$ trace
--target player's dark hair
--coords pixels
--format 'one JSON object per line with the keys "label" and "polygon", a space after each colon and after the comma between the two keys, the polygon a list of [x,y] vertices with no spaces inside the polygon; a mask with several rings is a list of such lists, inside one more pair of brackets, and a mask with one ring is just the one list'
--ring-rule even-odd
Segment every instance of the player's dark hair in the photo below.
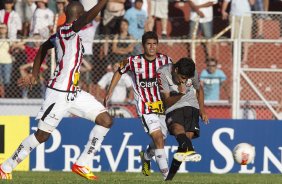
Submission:
{"label": "player's dark hair", "polygon": [[182,58],[173,65],[175,66],[173,67],[178,68],[178,74],[184,75],[188,77],[188,78],[192,78],[194,76],[195,70],[195,65],[194,61],[190,58]]}
{"label": "player's dark hair", "polygon": [[147,31],[149,32],[144,33],[142,37],[142,45],[146,45],[145,44],[148,39],[155,39],[157,42],[158,44],[158,37],[156,33],[152,31]]}

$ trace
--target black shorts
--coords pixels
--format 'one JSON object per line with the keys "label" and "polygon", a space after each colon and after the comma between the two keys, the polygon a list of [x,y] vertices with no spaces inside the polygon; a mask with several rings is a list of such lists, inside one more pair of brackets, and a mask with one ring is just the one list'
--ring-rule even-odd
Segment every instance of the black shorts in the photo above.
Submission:
{"label": "black shorts", "polygon": [[200,136],[199,117],[199,109],[193,107],[187,106],[180,108],[175,110],[171,112],[166,115],[166,123],[170,134],[172,134],[170,131],[170,127],[173,123],[177,123],[183,126],[185,130],[185,132],[194,132],[194,137],[192,138],[196,138]]}

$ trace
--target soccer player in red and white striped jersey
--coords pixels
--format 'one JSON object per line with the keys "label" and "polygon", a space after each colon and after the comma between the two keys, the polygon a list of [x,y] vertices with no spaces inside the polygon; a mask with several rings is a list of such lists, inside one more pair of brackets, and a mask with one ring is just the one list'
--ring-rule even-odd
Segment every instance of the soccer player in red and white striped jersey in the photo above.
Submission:
{"label": "soccer player in red and white striped jersey", "polygon": [[168,171],[168,165],[166,155],[164,149],[164,139],[167,134],[167,130],[165,122],[164,109],[160,94],[159,87],[157,81],[157,70],[161,67],[172,62],[171,58],[163,54],[157,53],[158,43],[158,38],[155,32],[150,31],[145,33],[142,37],[142,43],[144,50],[144,54],[132,56],[121,62],[119,70],[114,75],[103,104],[106,105],[108,100],[112,95],[114,89],[123,74],[127,73],[131,76],[133,83],[134,94],[138,114],[141,118],[145,130],[151,137],[153,141],[145,152],[141,152],[142,166],[142,171],[144,175],[150,175],[150,160],[154,155],[164,178],[166,178]]}
{"label": "soccer player in red and white striped jersey", "polygon": [[121,68],[119,72],[122,74],[126,73],[127,71],[131,71],[133,76],[132,77],[134,81],[134,89],[136,94],[138,94],[136,97],[138,114],[141,115],[141,114],[160,113],[158,112],[154,112],[154,109],[151,109],[150,106],[146,105],[146,103],[160,101],[161,99],[159,89],[157,82],[157,72],[156,72],[160,67],[169,63],[171,63],[171,59],[167,56],[162,54],[157,53],[155,59],[151,60],[145,59],[144,55],[130,56],[126,62],[126,63],[125,67]]}
{"label": "soccer player in red and white striped jersey", "polygon": [[100,0],[97,4],[86,13],[81,3],[74,1],[68,4],[66,8],[66,24],[61,27],[57,32],[41,45],[39,50],[35,58],[33,68],[32,75],[20,79],[18,85],[24,87],[32,87],[36,82],[38,78],[41,65],[46,55],[48,50],[55,47],[57,62],[57,66],[53,76],[48,83],[43,104],[36,118],[39,122],[37,131],[26,138],[20,145],[10,158],[0,164],[0,179],[12,179],[11,171],[30,154],[30,152],[40,144],[48,140],[52,131],[56,128],[61,120],[66,114],[71,113],[77,116],[85,118],[96,123],[89,136],[89,139],[84,150],[76,162],[72,167],[73,172],[89,180],[96,180],[97,178],[90,170],[87,166],[88,162],[92,159],[93,155],[100,147],[104,138],[112,125],[112,120],[105,107],[90,94],[84,91],[79,89],[78,84],[80,71],[79,70],[81,65],[83,53],[83,48],[80,37],[77,33],[86,25],[94,19],[107,2],[107,0]]}

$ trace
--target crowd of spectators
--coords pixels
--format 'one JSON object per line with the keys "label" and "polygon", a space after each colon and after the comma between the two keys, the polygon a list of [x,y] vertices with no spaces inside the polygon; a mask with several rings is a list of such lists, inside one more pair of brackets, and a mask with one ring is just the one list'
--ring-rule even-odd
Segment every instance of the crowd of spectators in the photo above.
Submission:
{"label": "crowd of spectators", "polygon": [[[142,47],[140,43],[130,43],[120,42],[123,40],[141,39],[144,32],[158,29],[155,22],[160,21],[160,25],[159,36],[164,39],[169,38],[168,27],[169,22],[173,19],[173,13],[168,11],[171,3],[184,3],[189,4],[190,14],[190,21],[187,29],[190,30],[188,37],[192,39],[199,34],[195,30],[195,25],[199,20],[199,27],[198,31],[202,33],[202,37],[208,39],[214,37],[213,19],[216,13],[221,12],[216,16],[222,16],[222,19],[238,22],[245,13],[252,10],[259,11],[268,11],[271,4],[268,0],[233,0],[229,4],[230,0],[177,0],[173,1],[169,0],[109,0],[106,6],[99,16],[92,22],[83,28],[80,34],[84,47],[84,58],[82,68],[82,85],[85,90],[94,93],[106,89],[105,82],[99,84],[99,81],[105,73],[107,67],[112,66],[117,62],[132,54],[134,55],[142,53]],[[66,18],[64,12],[64,8],[70,0],[4,0],[0,2],[0,38],[9,40],[0,41],[0,97],[27,98],[37,97],[42,98],[42,93],[45,81],[50,75],[50,57],[46,57],[46,63],[43,64],[42,69],[43,74],[40,78],[38,94],[29,94],[25,91],[21,91],[17,94],[8,94],[7,91],[11,92],[11,86],[16,87],[16,81],[11,80],[11,75],[14,78],[29,74],[36,51],[40,43],[38,39],[45,40],[59,28],[65,22]],[[247,15],[246,29],[243,32],[243,38],[251,38],[251,27],[253,23],[250,15]],[[262,26],[262,20],[269,18],[265,16],[261,16],[256,23],[258,28],[258,38],[263,37]],[[97,3],[97,0],[79,0],[88,11],[93,5]],[[204,78],[213,74],[208,71],[216,60],[210,61],[207,60],[207,70],[202,72]],[[243,61],[247,60],[248,45],[245,45]],[[99,43],[93,45],[94,39],[102,39],[106,40],[103,44]],[[210,58],[210,45],[204,47]],[[207,82],[216,80],[212,80],[202,79],[206,86],[211,85]],[[223,75],[221,75],[218,83],[224,82]],[[231,19],[230,15],[234,15],[236,19]],[[238,33],[231,33],[236,37]],[[108,42],[108,40],[114,40],[114,42]],[[18,43],[19,39],[24,40]],[[27,38],[29,42],[25,41]]]}

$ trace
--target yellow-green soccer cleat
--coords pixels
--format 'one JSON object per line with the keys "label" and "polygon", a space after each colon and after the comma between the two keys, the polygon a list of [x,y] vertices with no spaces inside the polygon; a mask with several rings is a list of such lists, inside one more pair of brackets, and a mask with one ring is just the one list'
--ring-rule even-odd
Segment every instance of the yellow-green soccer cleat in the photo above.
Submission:
{"label": "yellow-green soccer cleat", "polygon": [[1,168],[1,163],[0,166],[0,179],[3,180],[12,180],[12,174],[10,173],[5,173]]}
{"label": "yellow-green soccer cleat", "polygon": [[141,158],[142,170],[143,175],[148,176],[152,175],[151,174],[150,165],[150,160],[146,160],[144,157],[144,153],[142,150],[139,154]]}
{"label": "yellow-green soccer cleat", "polygon": [[174,159],[175,159],[180,162],[184,162],[188,161],[193,162],[199,162],[201,159],[201,155],[199,154],[194,151],[189,151],[185,152],[176,152],[174,155]]}
{"label": "yellow-green soccer cleat", "polygon": [[84,166],[80,166],[75,164],[72,167],[72,172],[73,172],[89,180],[98,180],[98,177],[93,174],[90,170],[89,167]]}

